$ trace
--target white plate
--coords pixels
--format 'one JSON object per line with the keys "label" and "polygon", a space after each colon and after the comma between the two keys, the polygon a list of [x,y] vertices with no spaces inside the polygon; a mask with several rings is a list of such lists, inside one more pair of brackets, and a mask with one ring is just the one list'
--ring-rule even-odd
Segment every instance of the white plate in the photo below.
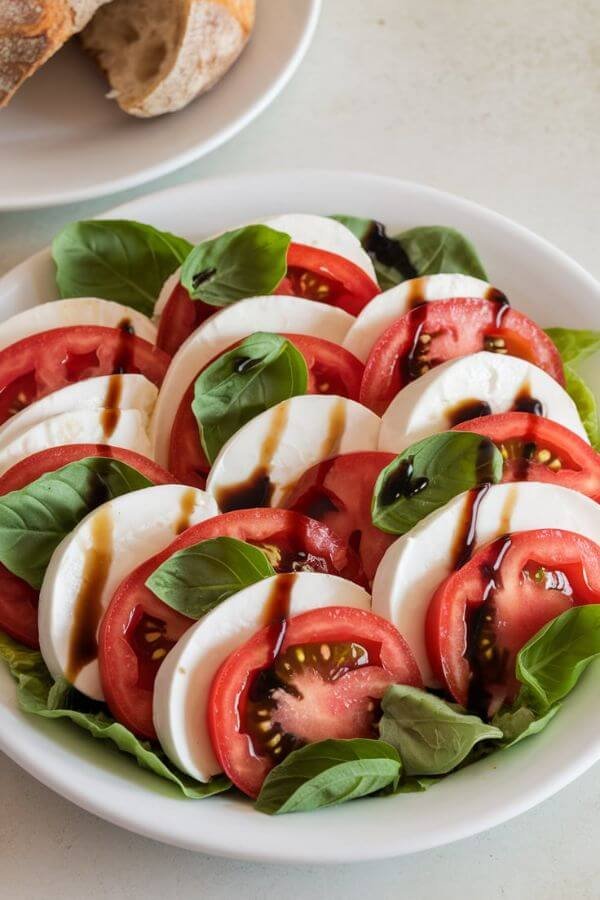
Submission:
{"label": "white plate", "polygon": [[[135,765],[69,726],[40,722],[16,710],[14,687],[8,674],[0,665],[0,747],[31,774],[80,806],[135,832],[194,850],[256,860],[318,863],[370,860],[434,847],[484,830],[524,811],[558,791],[600,758],[600,716],[597,711],[598,669],[589,671],[559,714],[542,734],[456,774],[424,794],[370,799],[315,813],[270,817],[255,812],[250,804],[226,795],[202,801],[180,800],[172,789],[138,770]],[[134,218],[195,238],[256,217],[288,211],[351,213],[374,217],[399,228],[422,224],[446,224],[460,229],[474,240],[493,282],[506,291],[513,302],[544,325],[599,327],[600,285],[573,261],[533,234],[494,213],[447,194],[384,177],[337,172],[298,172],[217,179],[183,186],[135,200],[109,215]],[[55,296],[50,257],[46,250],[19,266],[0,281],[0,316]]]}
{"label": "white plate", "polygon": [[27,82],[6,109],[0,111],[0,209],[29,208],[76,201],[121,190],[161,176],[214,150],[246,126],[276,98],[297,69],[309,45],[316,27],[322,0],[257,0],[256,25],[250,41],[235,65],[215,88],[178,113],[141,121],[122,112],[114,101],[106,100],[107,85],[94,64],[73,40]]}

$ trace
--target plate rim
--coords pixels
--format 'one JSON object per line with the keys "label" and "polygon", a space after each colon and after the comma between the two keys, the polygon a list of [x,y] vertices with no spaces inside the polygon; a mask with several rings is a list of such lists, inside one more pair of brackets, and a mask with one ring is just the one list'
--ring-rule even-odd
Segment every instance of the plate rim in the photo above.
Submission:
{"label": "plate rim", "polygon": [[306,54],[314,36],[321,12],[323,0],[302,0],[306,5],[305,19],[293,52],[277,76],[247,108],[231,122],[200,143],[131,174],[110,179],[71,190],[50,191],[38,196],[23,193],[15,195],[7,200],[0,195],[0,212],[23,211],[65,205],[110,195],[134,188],[153,180],[167,175],[211,153],[233,138],[264,112],[284,89],[296,73]]}
{"label": "plate rim", "polygon": [[[86,810],[112,823],[161,842],[229,858],[298,864],[332,863],[379,860],[445,845],[496,826],[526,811],[559,791],[579,776],[600,758],[600,736],[589,742],[575,760],[501,806],[495,806],[479,817],[464,821],[446,823],[443,838],[438,832],[432,842],[426,835],[404,847],[379,846],[374,842],[364,845],[359,855],[354,849],[322,849],[319,855],[296,847],[287,850],[238,846],[225,846],[218,830],[184,838],[170,832],[168,822],[164,825],[159,821],[144,822],[132,811],[122,808],[116,809],[99,799],[78,781],[67,783],[37,756],[34,741],[24,748],[11,741],[10,719],[18,718],[26,722],[26,716],[0,704],[0,723],[5,719],[9,728],[0,728],[0,748],[23,769],[56,792]],[[512,241],[521,236],[554,259],[583,285],[600,298],[600,283],[577,262],[550,242],[507,217],[472,201],[432,187],[384,175],[342,170],[300,169],[266,173],[240,173],[233,176],[220,176],[163,189],[129,201],[101,214],[99,218],[132,215],[135,207],[145,203],[160,206],[167,196],[176,200],[178,193],[198,189],[219,189],[221,185],[244,184],[302,177],[368,184],[375,181],[417,196],[424,195],[449,203],[508,232]],[[0,295],[9,283],[49,255],[47,248],[19,263],[0,280]],[[88,765],[96,766],[93,761],[83,760]]]}

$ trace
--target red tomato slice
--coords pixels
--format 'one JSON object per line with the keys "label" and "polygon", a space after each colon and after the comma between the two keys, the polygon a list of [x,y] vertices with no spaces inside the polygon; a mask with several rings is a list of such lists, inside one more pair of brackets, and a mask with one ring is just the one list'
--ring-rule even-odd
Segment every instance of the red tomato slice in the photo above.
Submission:
{"label": "red tomato slice", "polygon": [[388,328],[373,346],[366,363],[359,401],[381,415],[395,396],[406,384],[443,362],[483,350],[520,357],[543,369],[564,386],[564,374],[560,355],[549,337],[528,317],[495,301],[459,298],[422,304],[401,317]]}
{"label": "red tomato slice", "polygon": [[512,412],[473,419],[455,426],[454,430],[473,432],[490,438],[499,448],[504,458],[503,482],[526,481],[545,482],[571,488],[600,502],[600,454],[576,434],[559,424],[543,417],[521,412]]}
{"label": "red tomato slice", "polygon": [[373,580],[378,565],[387,548],[395,540],[395,536],[383,532],[373,525],[371,515],[371,504],[375,483],[382,469],[394,460],[394,454],[374,451],[343,454],[313,466],[303,474],[286,500],[285,506],[323,522],[340,535],[358,554],[369,583]]}
{"label": "red tomato slice", "polygon": [[[311,336],[292,334],[281,335],[292,342],[306,359],[309,377],[307,394],[330,394],[358,400],[363,367],[359,360],[342,347],[327,340]],[[198,424],[192,410],[196,375],[182,399],[174,421],[170,439],[169,466],[181,482],[204,489],[210,466],[203,450],[199,434]]]}
{"label": "red tomato slice", "polygon": [[[175,479],[165,470],[152,461],[132,451],[106,445],[88,444],[74,444],[41,451],[17,463],[0,477],[0,496],[24,487],[48,472],[55,471],[70,463],[89,457],[110,457],[121,461],[131,466],[155,484],[173,483]],[[34,649],[39,649],[37,612],[39,592],[0,564],[0,628],[16,640]]]}
{"label": "red tomato slice", "polygon": [[315,571],[339,575],[364,585],[364,579],[356,556],[339,537],[322,524],[290,511],[278,509],[248,509],[217,516],[189,528],[164,550],[142,564],[123,581],[114,594],[103,619],[99,636],[99,664],[104,691],[109,706],[115,717],[138,735],[151,739],[156,737],[152,719],[152,697],[154,680],[163,657],[193,622],[161,602],[145,585],[152,572],[175,552],[210,538],[229,536],[264,548],[276,572]]}
{"label": "red tomato slice", "polygon": [[182,284],[178,283],[170,295],[160,316],[157,340],[157,346],[167,353],[172,356],[191,333],[211,315],[218,311],[218,307],[208,305],[199,300],[195,301],[191,299],[189,293]]}
{"label": "red tomato slice", "polygon": [[377,737],[378,702],[390,684],[402,683],[420,687],[422,683],[418,667],[407,644],[394,626],[371,612],[341,606],[316,609],[285,620],[282,640],[282,623],[265,627],[228,657],[217,673],[212,684],[208,706],[208,726],[214,751],[223,770],[241,791],[256,798],[268,771],[292,751],[306,744],[326,739]]}
{"label": "red tomato slice", "polygon": [[435,673],[458,703],[479,713],[492,715],[503,702],[512,702],[519,686],[515,676],[515,661],[517,653],[536,632],[559,614],[573,606],[600,602],[600,547],[586,538],[571,532],[549,529],[519,532],[497,539],[476,552],[468,563],[445,579],[433,595],[426,619],[426,639],[429,658]]}
{"label": "red tomato slice", "polygon": [[58,328],[30,336],[0,351],[0,424],[24,407],[54,391],[90,377],[120,373],[141,373],[159,387],[171,360],[167,354],[125,329],[86,325]]}
{"label": "red tomato slice", "polygon": [[373,297],[380,292],[379,287],[361,268],[340,255],[305,245],[292,243],[288,251],[286,275],[274,293],[303,297],[336,306],[356,316]]}
{"label": "red tomato slice", "polygon": [[[327,303],[345,310],[356,316],[362,309],[380,290],[378,285],[358,266],[341,256],[308,246],[292,243],[288,249],[286,275],[275,290],[274,294],[296,296]],[[157,346],[172,355],[189,335],[212,314],[217,311],[216,307],[191,299],[186,289],[179,283],[171,294],[160,317]]]}

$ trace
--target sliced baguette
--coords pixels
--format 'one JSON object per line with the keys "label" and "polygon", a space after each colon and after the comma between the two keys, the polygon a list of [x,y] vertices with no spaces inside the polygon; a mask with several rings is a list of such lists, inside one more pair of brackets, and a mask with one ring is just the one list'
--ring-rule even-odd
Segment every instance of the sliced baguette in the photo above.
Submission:
{"label": "sliced baguette", "polygon": [[81,36],[84,47],[94,56],[107,77],[112,88],[111,95],[124,111],[139,117],[151,117],[181,109],[201,93],[211,88],[231,66],[244,47],[254,23],[255,0],[113,0],[112,4],[98,11]]}
{"label": "sliced baguette", "polygon": [[99,7],[110,0],[0,0],[0,107],[6,106],[20,85],[57,51],[70,37],[85,26]]}

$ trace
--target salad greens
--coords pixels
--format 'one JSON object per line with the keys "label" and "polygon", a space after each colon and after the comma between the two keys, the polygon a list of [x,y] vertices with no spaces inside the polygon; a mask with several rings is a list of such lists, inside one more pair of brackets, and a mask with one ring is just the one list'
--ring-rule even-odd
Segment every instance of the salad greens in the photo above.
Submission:
{"label": "salad greens", "polygon": [[460,493],[485,483],[497,483],[502,479],[503,462],[501,454],[490,439],[468,432],[448,432],[428,437],[408,447],[380,473],[375,485],[372,503],[372,522],[380,529],[391,534],[404,534],[422,519]]}
{"label": "salad greens", "polygon": [[308,382],[308,369],[304,357],[291,342],[275,334],[258,332],[245,339],[236,347],[218,357],[196,378],[192,409],[197,420],[203,447],[209,462],[213,463],[223,445],[242,426],[260,413],[286,399],[306,393]]}
{"label": "salad greens", "polygon": [[168,605],[189,618],[197,619],[238,591],[276,573],[262,550],[241,540],[229,537],[219,537],[202,541],[175,553],[155,570],[146,582],[146,586]]}
{"label": "salad greens", "polygon": [[581,419],[592,445],[596,449],[600,449],[600,423],[596,398],[577,370],[577,366],[590,356],[600,352],[600,331],[559,328],[548,328],[546,332],[559,351],[564,367],[566,383],[566,389],[577,407]]}
{"label": "salad greens", "polygon": [[103,503],[120,495],[151,486],[152,482],[129,465],[109,457],[89,457],[66,465],[59,469],[45,474],[21,489],[0,496],[0,562],[13,573],[35,588],[39,589],[52,554],[64,537],[92,510]]}
{"label": "salad greens", "polygon": [[401,760],[396,750],[384,741],[368,739],[350,739],[346,740],[326,740],[309,744],[291,753],[267,775],[256,803],[256,809],[269,814],[278,814],[307,811],[334,805],[371,794],[389,787],[395,788],[398,784],[402,768]]}
{"label": "salad greens", "polygon": [[26,713],[50,719],[66,719],[88,732],[95,738],[111,742],[121,751],[131,756],[140,767],[172,783],[189,799],[199,799],[227,790],[231,785],[226,777],[220,776],[205,784],[200,783],[176,769],[159,749],[148,742],[140,740],[130,731],[112,718],[103,704],[89,700],[65,682],[54,683],[39,652],[24,648],[0,632],[0,656],[7,664],[11,673],[17,684],[17,699],[19,707]]}
{"label": "salad greens", "polygon": [[388,236],[382,224],[370,219],[339,215],[333,217],[352,231],[372,258],[381,289],[386,290],[406,280],[419,276],[440,273],[459,273],[487,280],[487,275],[472,243],[456,229],[443,226],[422,226],[410,229],[392,237]]}
{"label": "salad greens", "polygon": [[255,224],[231,231],[197,245],[186,258],[181,271],[181,282],[192,299],[220,307],[244,298],[271,294],[285,276],[287,269],[287,254],[291,239],[288,235],[261,224]]}
{"label": "salad greens", "polygon": [[125,220],[90,220],[71,223],[61,230],[52,243],[52,253],[56,269],[56,279],[61,297],[100,297],[127,305],[149,316],[153,313],[155,302],[165,281],[182,263],[192,249],[192,245],[187,240],[138,222]]}
{"label": "salad greens", "polygon": [[382,701],[383,714],[379,724],[380,737],[398,750],[406,775],[441,775],[450,772],[463,762],[476,744],[481,741],[502,738],[503,734],[498,727],[485,724],[477,715],[472,715],[434,695],[407,685],[393,685],[386,692]]}

